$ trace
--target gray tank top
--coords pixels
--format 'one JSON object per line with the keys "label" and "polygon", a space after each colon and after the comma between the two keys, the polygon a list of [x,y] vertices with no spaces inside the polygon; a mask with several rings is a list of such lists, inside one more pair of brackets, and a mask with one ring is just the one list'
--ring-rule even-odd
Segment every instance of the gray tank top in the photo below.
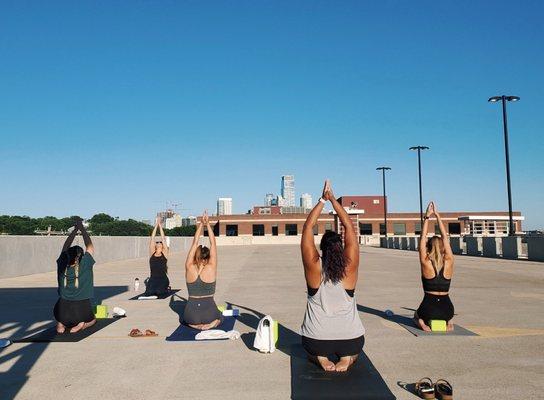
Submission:
{"label": "gray tank top", "polygon": [[334,284],[330,281],[324,282],[322,281],[318,290],[314,296],[308,296],[307,306],[301,330],[302,335],[309,338],[321,340],[343,340],[357,338],[365,334],[365,329],[359,316],[355,297],[350,297],[346,292],[341,282]]}
{"label": "gray tank top", "polygon": [[209,283],[203,281],[200,276],[202,269],[199,269],[197,277],[195,281],[191,283],[187,282],[188,296],[214,296],[216,288],[216,281]]}

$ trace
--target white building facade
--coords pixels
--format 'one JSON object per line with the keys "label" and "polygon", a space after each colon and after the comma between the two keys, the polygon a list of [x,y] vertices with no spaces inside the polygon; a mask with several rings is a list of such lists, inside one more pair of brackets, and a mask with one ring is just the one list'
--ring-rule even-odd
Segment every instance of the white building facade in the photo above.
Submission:
{"label": "white building facade", "polygon": [[281,195],[284,200],[284,206],[295,206],[295,182],[294,175],[282,175],[281,191]]}
{"label": "white building facade", "polygon": [[217,215],[232,215],[232,198],[219,198],[217,202]]}

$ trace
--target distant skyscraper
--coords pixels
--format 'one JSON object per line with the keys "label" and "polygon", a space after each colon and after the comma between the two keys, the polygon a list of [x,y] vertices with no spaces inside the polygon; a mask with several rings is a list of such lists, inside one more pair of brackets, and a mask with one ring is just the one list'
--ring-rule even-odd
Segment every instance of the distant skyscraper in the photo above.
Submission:
{"label": "distant skyscraper", "polygon": [[311,209],[313,204],[311,195],[307,193],[303,193],[300,198],[300,207],[301,207],[305,209]]}
{"label": "distant skyscraper", "polygon": [[176,213],[170,217],[166,218],[165,223],[165,228],[167,229],[171,229],[182,226],[182,216]]}
{"label": "distant skyscraper", "polygon": [[271,206],[275,196],[271,193],[267,193],[265,197],[265,201],[264,205],[267,206]]}
{"label": "distant skyscraper", "polygon": [[280,195],[277,195],[277,196],[275,200],[275,204],[272,205],[274,205],[282,207],[286,205],[285,203],[285,199]]}
{"label": "distant skyscraper", "polygon": [[232,198],[219,198],[217,202],[217,215],[232,215]]}
{"label": "distant skyscraper", "polygon": [[283,198],[285,203],[282,205],[287,206],[295,206],[295,181],[293,175],[283,175],[282,178],[281,191],[281,195]]}
{"label": "distant skyscraper", "polygon": [[196,225],[197,220],[196,217],[192,216],[189,216],[182,219],[182,226],[186,227],[187,226],[191,226]]}

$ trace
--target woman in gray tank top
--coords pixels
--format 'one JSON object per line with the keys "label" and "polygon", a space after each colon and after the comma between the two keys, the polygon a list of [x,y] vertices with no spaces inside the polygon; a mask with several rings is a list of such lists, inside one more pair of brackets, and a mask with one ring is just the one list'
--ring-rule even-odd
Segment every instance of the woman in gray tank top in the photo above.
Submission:
{"label": "woman in gray tank top", "polygon": [[[188,301],[184,311],[183,319],[185,323],[194,328],[201,330],[208,330],[216,327],[221,323],[222,316],[214,300],[214,296],[216,287],[217,267],[217,260],[216,239],[208,218],[207,212],[204,212],[200,222],[199,221],[192,245],[187,257],[185,265],[188,294]],[[210,242],[210,248],[198,244],[204,225],[207,229]]]}
{"label": "woman in gray tank top", "polygon": [[[304,225],[301,244],[301,249],[308,294],[308,299],[306,311],[301,329],[303,346],[309,355],[310,359],[318,363],[324,370],[344,372],[355,362],[363,347],[365,330],[358,314],[354,292],[358,277],[359,255],[359,247],[355,230],[347,212],[334,197],[329,181],[326,181],[322,197],[309,215]],[[342,242],[342,236],[335,232],[327,232],[323,235],[320,246],[322,253],[321,258],[315,245],[313,229],[327,201],[330,201],[344,229],[344,246]],[[335,364],[327,357],[335,355],[339,359]]]}

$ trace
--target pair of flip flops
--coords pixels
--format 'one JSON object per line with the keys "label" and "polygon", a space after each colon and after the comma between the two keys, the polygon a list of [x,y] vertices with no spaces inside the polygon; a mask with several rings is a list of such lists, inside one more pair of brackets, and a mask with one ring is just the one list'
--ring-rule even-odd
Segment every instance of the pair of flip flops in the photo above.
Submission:
{"label": "pair of flip flops", "polygon": [[157,333],[153,331],[148,329],[143,332],[136,328],[135,328],[131,330],[129,334],[130,337],[155,337],[159,335]]}
{"label": "pair of flip flops", "polygon": [[418,396],[423,399],[430,400],[436,399],[441,400],[453,400],[453,388],[451,384],[447,381],[443,379],[440,379],[433,383],[431,379],[427,377],[423,377],[415,384],[415,388]]}

